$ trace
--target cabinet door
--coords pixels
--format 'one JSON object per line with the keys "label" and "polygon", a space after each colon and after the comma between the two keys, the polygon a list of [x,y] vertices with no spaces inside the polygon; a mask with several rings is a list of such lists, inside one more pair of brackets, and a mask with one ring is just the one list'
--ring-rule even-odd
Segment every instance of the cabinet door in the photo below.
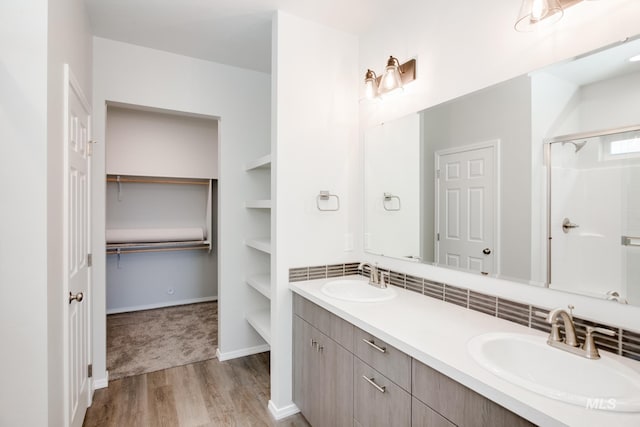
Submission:
{"label": "cabinet door", "polygon": [[415,398],[412,399],[412,427],[456,427],[455,425],[439,414]]}
{"label": "cabinet door", "polygon": [[340,427],[353,425],[353,401],[354,397],[353,380],[353,355],[339,344],[323,334],[319,342],[318,351],[321,361],[321,369],[317,369],[321,377],[319,381],[321,392],[323,419],[321,426],[335,426]]}
{"label": "cabinet door", "polygon": [[411,398],[410,394],[381,374],[357,358],[354,358],[354,417],[356,424],[369,427],[385,427],[389,426],[400,427],[408,427],[411,423]]}
{"label": "cabinet door", "polygon": [[321,421],[322,411],[318,399],[320,395],[317,389],[320,376],[318,369],[318,360],[316,348],[317,338],[313,337],[314,328],[297,316],[293,316],[293,400],[307,420],[313,425],[321,425]]}

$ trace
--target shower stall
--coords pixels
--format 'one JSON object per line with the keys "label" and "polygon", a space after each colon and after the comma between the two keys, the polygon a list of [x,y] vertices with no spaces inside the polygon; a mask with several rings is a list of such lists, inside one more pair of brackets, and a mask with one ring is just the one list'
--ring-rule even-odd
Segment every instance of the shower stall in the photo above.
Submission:
{"label": "shower stall", "polygon": [[548,169],[547,183],[548,189],[547,212],[548,241],[547,282],[551,288],[573,292],[577,292],[618,301],[640,304],[640,126],[584,134],[575,134],[554,138],[545,145]]}

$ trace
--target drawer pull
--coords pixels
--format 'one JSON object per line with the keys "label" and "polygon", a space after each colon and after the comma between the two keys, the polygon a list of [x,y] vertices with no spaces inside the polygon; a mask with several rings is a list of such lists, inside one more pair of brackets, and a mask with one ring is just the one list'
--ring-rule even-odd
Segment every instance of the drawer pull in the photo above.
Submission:
{"label": "drawer pull", "polygon": [[380,386],[374,382],[374,378],[371,378],[371,379],[364,375],[361,377],[371,385],[376,388],[379,392],[384,393],[385,393],[386,389],[386,386]]}
{"label": "drawer pull", "polygon": [[386,353],[386,349],[385,347],[381,347],[377,345],[372,341],[374,340],[368,340],[363,338],[362,341],[364,342],[375,349],[381,352],[382,353]]}

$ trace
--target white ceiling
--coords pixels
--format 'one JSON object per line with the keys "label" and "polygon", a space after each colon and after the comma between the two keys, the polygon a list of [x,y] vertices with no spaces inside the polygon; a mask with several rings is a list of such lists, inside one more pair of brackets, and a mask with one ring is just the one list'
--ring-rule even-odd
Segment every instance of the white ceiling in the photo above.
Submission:
{"label": "white ceiling", "polygon": [[88,10],[94,35],[102,37],[263,72],[271,72],[271,20],[274,10],[279,10],[353,34],[362,34],[392,11],[395,3],[383,0],[85,0]]}

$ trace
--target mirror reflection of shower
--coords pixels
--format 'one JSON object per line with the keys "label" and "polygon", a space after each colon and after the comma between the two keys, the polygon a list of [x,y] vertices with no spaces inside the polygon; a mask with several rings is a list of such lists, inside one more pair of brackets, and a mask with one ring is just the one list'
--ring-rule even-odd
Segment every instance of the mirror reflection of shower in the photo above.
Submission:
{"label": "mirror reflection of shower", "polygon": [[640,126],[579,135],[569,135],[552,139],[547,146],[549,163],[548,176],[548,283],[551,288],[582,293],[622,303],[640,304]]}

